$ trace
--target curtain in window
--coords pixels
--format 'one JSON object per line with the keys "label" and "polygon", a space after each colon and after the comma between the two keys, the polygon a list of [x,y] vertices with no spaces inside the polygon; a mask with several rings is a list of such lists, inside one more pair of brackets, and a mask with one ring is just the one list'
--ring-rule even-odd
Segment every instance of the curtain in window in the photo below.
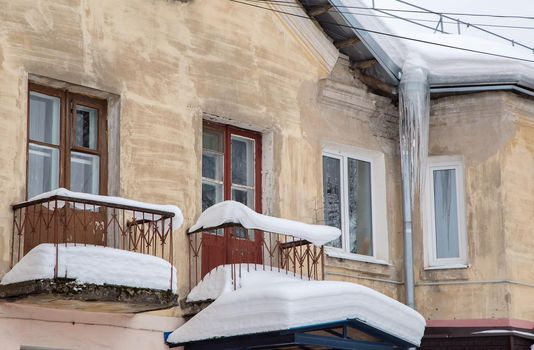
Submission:
{"label": "curtain in window", "polygon": [[[325,225],[336,227],[341,229],[341,160],[333,157],[323,156],[323,187],[324,209],[324,221]],[[342,248],[342,240],[341,237],[329,243],[328,245],[339,248]]]}
{"label": "curtain in window", "polygon": [[458,213],[457,206],[456,169],[447,169],[443,170],[433,170],[434,196],[435,227],[436,239],[436,248],[437,258],[454,258],[459,257]]}
{"label": "curtain in window", "polygon": [[371,178],[371,163],[354,159],[348,157],[348,184],[349,206],[349,247],[351,253],[366,255],[373,255],[372,228]]}

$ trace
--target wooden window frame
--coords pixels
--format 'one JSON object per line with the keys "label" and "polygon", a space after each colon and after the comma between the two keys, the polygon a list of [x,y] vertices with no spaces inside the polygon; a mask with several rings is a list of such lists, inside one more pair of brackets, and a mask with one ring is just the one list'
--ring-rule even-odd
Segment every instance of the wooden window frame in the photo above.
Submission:
{"label": "wooden window frame", "polygon": [[224,141],[223,158],[223,200],[232,200],[231,148],[231,140],[233,135],[254,140],[255,141],[254,174],[255,178],[254,181],[254,210],[260,213],[262,212],[262,179],[261,175],[262,159],[262,137],[261,133],[236,127],[234,126],[203,120],[203,131],[206,129],[222,132]]}
{"label": "wooden window frame", "polygon": [[[27,126],[26,149],[26,196],[28,199],[29,179],[28,173],[29,165],[29,149],[30,143],[49,147],[53,147],[59,150],[59,156],[58,183],[59,187],[70,188],[71,153],[76,152],[84,154],[99,156],[99,195],[107,195],[108,170],[107,127],[107,100],[96,98],[71,92],[65,89],[58,89],[29,82],[28,84],[27,103]],[[59,98],[60,102],[59,119],[60,126],[59,145],[54,145],[30,139],[30,95],[31,91]],[[73,122],[76,104],[96,109],[98,113],[97,146],[95,150],[75,145],[75,130],[73,127]]]}

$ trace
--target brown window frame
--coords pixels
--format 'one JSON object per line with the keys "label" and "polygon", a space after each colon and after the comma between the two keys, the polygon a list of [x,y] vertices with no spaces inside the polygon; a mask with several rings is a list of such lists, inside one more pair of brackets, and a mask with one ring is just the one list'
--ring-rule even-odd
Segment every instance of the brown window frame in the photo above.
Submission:
{"label": "brown window frame", "polygon": [[212,129],[223,133],[224,141],[223,166],[223,200],[232,200],[232,175],[231,170],[232,166],[231,161],[231,141],[233,135],[251,139],[255,141],[255,150],[254,173],[255,177],[254,182],[254,211],[261,213],[262,211],[262,178],[261,174],[262,164],[262,134],[258,132],[240,128],[233,126],[205,120],[203,122],[203,133],[205,129]]}
{"label": "brown window frame", "polygon": [[[99,195],[107,195],[108,154],[107,149],[108,142],[107,137],[107,100],[96,98],[71,92],[66,89],[59,89],[28,82],[27,109],[27,126],[26,149],[26,196],[28,199],[29,181],[29,151],[30,143],[55,148],[59,150],[59,163],[58,186],[70,189],[71,152],[74,152],[91,155],[99,156]],[[59,145],[51,144],[30,139],[30,95],[31,91],[59,98],[60,102],[59,120],[60,126]],[[73,119],[75,118],[75,106],[78,105],[96,109],[98,113],[97,144],[96,149],[92,149],[75,145],[75,131]]]}

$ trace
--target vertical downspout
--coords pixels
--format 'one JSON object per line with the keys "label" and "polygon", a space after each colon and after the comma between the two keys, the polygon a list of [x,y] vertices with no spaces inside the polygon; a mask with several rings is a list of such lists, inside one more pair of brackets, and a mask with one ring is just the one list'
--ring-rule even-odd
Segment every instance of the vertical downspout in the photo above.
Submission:
{"label": "vertical downspout", "polygon": [[403,209],[404,252],[405,272],[406,304],[415,309],[412,227],[413,229],[413,217],[416,201],[421,199],[421,194],[424,187],[424,179],[428,149],[428,135],[430,108],[430,97],[427,73],[423,68],[411,66],[404,69],[402,78],[399,87],[399,107],[400,123],[399,127],[400,139]]}

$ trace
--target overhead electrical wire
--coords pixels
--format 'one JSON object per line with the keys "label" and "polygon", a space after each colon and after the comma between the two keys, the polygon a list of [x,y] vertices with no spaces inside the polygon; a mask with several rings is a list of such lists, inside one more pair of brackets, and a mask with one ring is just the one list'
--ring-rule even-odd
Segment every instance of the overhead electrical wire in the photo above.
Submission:
{"label": "overhead electrical wire", "polygon": [[[534,20],[534,16],[514,15],[504,15],[492,14],[474,13],[452,12],[434,12],[436,13],[444,15],[462,16],[481,17],[502,18],[517,19],[521,19]],[[372,7],[359,6],[345,5],[339,5],[338,8],[362,9],[363,10],[377,10],[393,12],[417,13],[424,14],[428,14],[428,11],[418,10],[401,9]],[[269,3],[294,5],[295,3],[292,1],[276,0],[248,0],[248,1]]]}
{"label": "overhead electrical wire", "polygon": [[[383,18],[388,19],[403,20],[407,20],[419,22],[424,22],[437,24],[437,20],[419,18],[409,17],[393,17],[390,15],[381,15],[366,13],[347,11],[338,10],[337,12],[343,14],[348,14],[361,16]],[[469,23],[467,24],[474,26],[498,28],[534,30],[534,26],[521,26],[500,24],[480,23]],[[279,4],[280,6],[292,8],[301,8],[301,6],[292,2],[287,1],[265,0],[246,0],[247,2],[251,2],[273,4]],[[389,9],[367,7],[361,7],[361,9],[369,10],[382,11],[394,11]],[[457,25],[458,21],[452,21],[443,21],[444,25],[445,24]],[[424,14],[436,16],[436,13],[431,13],[420,11]],[[342,8],[346,6],[336,6]]]}
{"label": "overhead electrical wire", "polygon": [[[416,42],[463,51],[496,57],[525,62],[534,63],[534,60],[488,52],[480,50],[466,48],[424,40],[406,36],[389,33],[373,30],[332,22],[323,21],[324,23],[335,26],[357,30],[379,35]],[[313,19],[306,15],[301,15],[285,11],[275,9],[258,5],[257,2],[266,2],[268,1],[248,0],[228,0],[228,1],[273,12],[301,18],[309,20]],[[276,0],[268,0],[272,2]]]}

